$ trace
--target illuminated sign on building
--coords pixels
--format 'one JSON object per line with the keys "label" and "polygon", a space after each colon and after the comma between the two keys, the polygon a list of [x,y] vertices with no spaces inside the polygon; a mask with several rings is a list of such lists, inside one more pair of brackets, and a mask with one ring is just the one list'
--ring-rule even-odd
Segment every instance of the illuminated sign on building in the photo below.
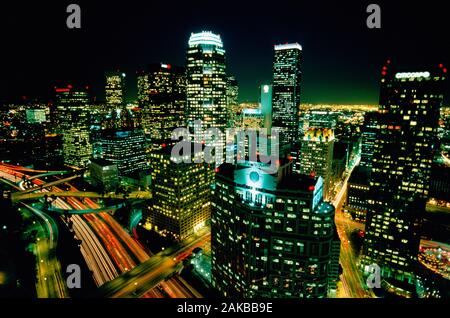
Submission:
{"label": "illuminated sign on building", "polygon": [[403,72],[399,73],[396,73],[395,77],[398,79],[407,78],[419,78],[423,77],[424,78],[428,78],[430,77],[430,73],[428,72]]}

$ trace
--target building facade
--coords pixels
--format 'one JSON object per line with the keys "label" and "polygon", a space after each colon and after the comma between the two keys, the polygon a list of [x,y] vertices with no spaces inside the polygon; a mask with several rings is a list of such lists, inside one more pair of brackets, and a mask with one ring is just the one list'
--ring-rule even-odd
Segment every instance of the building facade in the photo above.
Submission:
{"label": "building facade", "polygon": [[265,173],[262,163],[248,162],[239,165],[223,164],[218,168],[212,192],[211,244],[212,250],[212,285],[225,297],[259,297],[270,298],[327,297],[335,292],[339,269],[339,244],[334,223],[334,207],[323,201],[323,185],[322,178],[292,174],[291,164],[282,161],[277,173],[271,174]]}
{"label": "building facade", "polygon": [[272,87],[273,101],[272,105],[273,109],[272,125],[281,129],[281,143],[293,143],[297,141],[298,137],[299,114],[300,108],[301,80],[301,69],[302,47],[297,43],[288,44],[275,45],[274,50],[273,79],[273,89]]}
{"label": "building facade", "polygon": [[123,73],[116,71],[118,72],[110,72],[106,73],[106,80],[105,91],[106,103],[107,109],[112,110],[119,108],[123,105],[124,101],[124,91],[123,93],[124,85],[125,73]]}
{"label": "building facade", "polygon": [[320,176],[324,179],[324,193],[326,199],[331,189],[333,169],[332,170],[334,139],[334,133],[332,129],[324,128],[309,128],[304,135],[301,146],[298,169],[301,174],[310,174]]}
{"label": "building facade", "polygon": [[374,151],[374,147],[376,139],[377,128],[377,124],[378,112],[367,112],[364,116],[364,120],[363,125],[361,129],[361,155],[360,166],[365,167],[370,171],[372,166],[372,159]]}
{"label": "building facade", "polygon": [[[219,149],[225,149],[225,131],[228,122],[227,113],[227,79],[225,71],[225,51],[220,36],[212,33],[204,31],[200,33],[192,33],[189,40],[186,55],[186,65],[187,85],[186,92],[187,96],[186,115],[186,123],[194,137],[194,141],[199,143],[203,141],[210,145],[219,147]],[[217,140],[206,140],[203,131],[209,128],[216,128],[223,132],[224,137]]]}
{"label": "building facade", "polygon": [[447,74],[441,66],[424,71],[396,72],[389,63],[383,67],[381,82],[379,115],[372,162],[365,241],[363,252],[362,266],[365,272],[370,272],[370,265],[375,264],[380,267],[383,281],[389,289],[406,296],[415,294],[415,272],[420,239],[420,227],[427,198],[429,194],[431,165],[434,154],[434,148],[440,109],[443,99],[443,84]]}
{"label": "building facade", "polygon": [[143,72],[138,75],[138,100],[141,108],[142,116],[142,127],[152,140],[163,140],[171,137],[171,133],[175,128],[184,127],[185,123],[186,83],[185,69],[174,65],[162,63],[152,64]]}
{"label": "building facade", "polygon": [[112,191],[116,189],[119,184],[119,174],[117,165],[112,163],[113,162],[106,160],[97,158],[95,159],[91,159],[89,169],[90,173],[90,177],[92,178],[94,184],[99,190],[109,192],[107,191]]}
{"label": "building facade", "polygon": [[172,147],[165,146],[159,150],[154,151],[150,154],[150,158],[152,181],[151,187],[152,195],[151,203],[149,207],[147,221],[149,228],[163,235],[168,235],[178,240],[182,240],[202,228],[210,218],[210,188],[213,177],[213,168],[204,163],[184,163],[179,161],[179,158],[172,157],[171,151]]}
{"label": "building facade", "polygon": [[353,171],[351,176],[348,181],[347,186],[347,197],[345,211],[355,220],[360,222],[365,223],[368,209],[368,201],[370,186],[368,169],[359,165]]}
{"label": "building facade", "polygon": [[56,132],[63,135],[63,146],[64,164],[73,165],[82,167],[86,165],[92,153],[92,147],[90,139],[90,113],[91,109],[88,88],[75,88],[69,85],[67,87],[55,88],[56,98],[54,108],[54,125]]}
{"label": "building facade", "polygon": [[233,128],[238,126],[238,118],[237,114],[239,109],[239,104],[238,99],[239,89],[238,82],[234,76],[227,76],[227,118],[228,122],[227,127]]}
{"label": "building facade", "polygon": [[118,166],[119,175],[124,176],[129,176],[144,171],[148,168],[148,158],[146,150],[147,142],[143,130],[138,128],[124,128],[122,129],[106,129],[102,131],[98,142],[99,146],[99,152],[98,157],[111,162]]}

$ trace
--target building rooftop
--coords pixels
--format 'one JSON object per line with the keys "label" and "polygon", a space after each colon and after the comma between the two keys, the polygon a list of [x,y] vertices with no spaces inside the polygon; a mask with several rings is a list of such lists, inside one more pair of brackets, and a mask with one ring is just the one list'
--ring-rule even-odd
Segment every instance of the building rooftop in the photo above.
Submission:
{"label": "building rooftop", "polygon": [[302,46],[298,43],[285,43],[287,44],[283,44],[275,45],[275,50],[282,50],[295,49],[302,50]]}
{"label": "building rooftop", "polygon": [[91,163],[93,163],[103,167],[105,166],[109,166],[114,165],[114,163],[108,160],[100,158],[92,158],[90,159]]}
{"label": "building rooftop", "polygon": [[278,172],[275,174],[270,174],[266,172],[258,167],[261,164],[253,163],[235,165],[227,163],[225,163],[216,169],[217,174],[229,180],[233,180],[236,184],[246,186],[264,189],[270,191],[283,190],[300,191],[305,192],[310,191],[314,191],[319,179],[318,177],[308,175],[292,174],[289,169],[286,169],[287,165],[281,165]]}
{"label": "building rooftop", "polygon": [[188,43],[189,46],[206,45],[214,45],[219,47],[223,47],[223,44],[220,35],[215,34],[210,31],[203,31],[199,33],[191,33]]}
{"label": "building rooftop", "polygon": [[308,141],[324,142],[331,141],[334,139],[334,133],[332,129],[326,128],[317,128],[313,127],[315,128],[309,128],[305,133],[303,140]]}
{"label": "building rooftop", "polygon": [[246,108],[242,110],[242,113],[245,115],[261,115],[262,113],[261,109],[257,108]]}
{"label": "building rooftop", "polygon": [[321,202],[314,211],[315,212],[318,214],[329,214],[334,213],[335,208],[334,207],[334,206],[327,202]]}

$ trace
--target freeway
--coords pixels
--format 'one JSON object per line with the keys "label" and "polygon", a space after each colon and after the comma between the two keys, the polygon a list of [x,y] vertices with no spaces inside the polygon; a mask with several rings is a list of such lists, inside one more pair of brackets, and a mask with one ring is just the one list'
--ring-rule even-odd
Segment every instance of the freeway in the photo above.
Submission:
{"label": "freeway", "polygon": [[[144,250],[140,243],[132,238],[114,219],[109,213],[101,213],[96,215],[83,215],[83,218],[87,219],[91,227],[95,229],[97,234],[99,235],[110,254],[118,265],[120,272],[125,273],[136,267],[136,263],[144,263],[151,258]],[[171,297],[199,297],[201,296],[184,280],[173,277],[168,280],[159,284],[164,293]],[[196,243],[204,242],[204,239],[196,241],[187,243],[182,251],[173,255],[177,263],[183,259],[179,256],[184,256],[183,252],[196,247]],[[150,288],[146,284],[142,290],[143,297],[155,297],[162,294],[155,290],[149,291],[154,285]],[[100,209],[100,206],[89,198],[83,200],[90,209]],[[75,200],[71,206],[79,208],[86,208],[83,203],[74,198],[71,198],[67,200]],[[133,260],[127,259],[127,251],[130,251]],[[75,187],[70,186],[70,192],[78,191]],[[122,256],[113,254],[122,249]],[[120,243],[114,241],[114,236],[120,239]],[[169,274],[173,274],[174,271],[171,269]],[[126,250],[121,247],[122,243]],[[168,275],[163,275],[163,279]]]}
{"label": "freeway", "polygon": [[[119,274],[110,257],[103,246],[104,240],[100,240],[88,224],[87,221],[78,215],[72,216],[73,227],[76,237],[81,240],[80,250],[88,265],[93,274],[94,279],[97,285],[99,286],[112,279],[118,276]],[[57,196],[57,199],[51,204],[57,208],[66,210],[70,210],[81,207],[76,200],[72,198],[66,198],[67,202]],[[4,166],[0,165],[0,171],[7,171],[8,179],[20,184],[20,190],[26,190],[25,185],[22,181],[24,175],[21,173]],[[43,184],[42,180],[35,178],[31,182],[38,185]],[[62,192],[62,190],[54,186],[52,192]],[[48,195],[48,189],[41,189],[43,193]],[[20,169],[20,167],[12,167],[13,169],[17,168]]]}
{"label": "freeway", "polygon": [[124,206],[123,204],[119,204],[117,205],[100,208],[92,208],[83,210],[69,209],[64,209],[53,207],[53,206],[48,208],[49,211],[55,212],[61,214],[78,214],[76,215],[85,214],[96,214],[104,212],[112,212]]}
{"label": "freeway", "polygon": [[[31,186],[27,189],[20,192],[20,197],[26,194],[37,191],[38,190],[42,190],[43,188],[47,188],[61,184],[75,179],[81,177],[77,175],[73,176],[67,177],[63,179],[59,179],[51,182],[46,183],[42,182],[36,183],[31,183],[31,185],[36,185],[36,187]],[[37,175],[33,177],[26,177],[22,182],[26,181],[30,181],[34,179],[39,180]],[[14,199],[13,200],[15,203]]]}
{"label": "freeway", "polygon": [[[53,219],[43,212],[25,203],[20,203],[23,207],[19,209],[24,217],[31,218],[36,226],[37,232],[36,242],[33,245],[33,250],[36,257],[36,265],[37,269],[36,286],[37,296],[40,298],[67,298],[69,295],[62,273],[61,265],[56,256],[56,252],[58,237],[58,229],[56,224]],[[20,187],[16,183],[23,177],[22,173],[14,171],[3,165],[0,165],[0,178],[13,188],[20,191]]]}
{"label": "freeway", "polygon": [[[43,198],[45,196],[67,197],[90,198],[117,199],[151,199],[151,194],[146,191],[137,191],[125,194],[121,194],[111,193],[101,194],[96,192],[74,191],[61,191],[39,192],[30,193],[28,192],[40,190],[39,188],[33,188],[27,190],[23,192],[16,192],[12,194],[11,198],[13,202]],[[57,183],[56,180],[52,186],[70,181],[71,180],[67,180],[60,182],[64,179],[60,179]],[[46,187],[50,186],[49,182]],[[71,177],[72,179],[75,177]]]}
{"label": "freeway", "polygon": [[49,176],[62,175],[69,174],[73,173],[70,171],[47,171],[49,172],[42,173],[28,177],[26,180],[30,180],[38,178],[45,178]]}
{"label": "freeway", "polygon": [[[135,268],[140,269],[142,264],[148,263],[151,259],[139,242],[135,240],[116,222],[112,216],[102,211],[96,214],[71,215],[74,232],[81,241],[81,251],[94,277],[95,281],[99,287],[121,275],[126,275]],[[68,191],[60,190],[53,182],[40,187],[45,183],[38,178],[31,179],[27,185],[38,185],[31,190],[24,187],[23,174],[17,172],[16,167],[5,167],[9,172],[8,177],[11,182],[20,184],[22,191],[40,191],[35,193],[15,194],[15,201],[25,199],[49,197],[53,195],[55,199],[52,203],[53,209],[72,211],[76,210],[81,212],[94,211],[108,208],[103,208],[91,198],[113,198],[124,199],[133,198],[140,199],[150,198],[151,194],[147,192],[134,192],[126,196],[111,194],[101,195],[97,193],[79,191],[64,180],[69,187]],[[156,280],[156,285],[152,281],[146,282],[147,276],[142,279],[143,285],[138,294],[135,293],[131,296],[154,297],[202,297],[190,285],[181,278],[175,277],[162,281],[173,274],[180,268],[180,261],[187,255],[187,251],[194,248],[196,243],[202,243],[205,239],[209,239],[209,234],[196,240],[186,242],[180,249],[173,249],[172,254],[168,258],[175,266],[161,267],[152,274],[163,273]],[[46,188],[49,184],[53,187],[50,191]],[[138,282],[132,282],[133,286],[137,286]],[[152,289],[157,285],[161,289]],[[130,290],[125,290],[124,295]],[[81,202],[78,198],[84,198]]]}
{"label": "freeway", "polygon": [[37,277],[37,294],[39,298],[67,298],[69,295],[66,285],[66,283],[62,275],[61,263],[56,259],[56,249],[58,237],[58,229],[56,224],[53,219],[41,211],[29,205],[22,203],[23,206],[34,214],[38,218],[38,222],[45,230],[44,234],[42,231],[38,231],[38,237],[34,249],[36,257],[38,274]]}
{"label": "freeway", "polygon": [[33,173],[37,173],[41,174],[45,176],[50,175],[61,174],[72,173],[69,171],[57,171],[41,170],[37,170],[20,166],[8,164],[9,163],[1,163],[2,166],[13,170],[15,171],[24,172],[22,173],[28,172]]}
{"label": "freeway", "polygon": [[[154,255],[147,261],[137,266],[129,272],[102,286],[100,291],[107,297],[142,297],[152,289],[162,282],[166,278],[172,275],[181,269],[181,261],[190,253],[195,247],[203,245],[206,241],[210,240],[210,233],[209,231],[181,244],[181,246],[169,248]],[[174,294],[170,297],[190,297],[184,294],[180,295]],[[171,290],[170,285],[167,289]]]}

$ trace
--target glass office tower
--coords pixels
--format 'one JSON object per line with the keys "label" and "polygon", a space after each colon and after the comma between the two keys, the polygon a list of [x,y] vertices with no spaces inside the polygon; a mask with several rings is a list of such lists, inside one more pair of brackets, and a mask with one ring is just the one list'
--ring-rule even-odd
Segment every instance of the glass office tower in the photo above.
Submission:
{"label": "glass office tower", "polygon": [[54,114],[54,121],[55,131],[63,135],[63,149],[64,163],[70,165],[78,166],[82,167],[86,165],[92,153],[92,146],[90,140],[90,115],[91,109],[88,91],[88,88],[74,88],[71,84],[66,87],[55,87],[56,96]]}
{"label": "glass office tower", "polygon": [[272,126],[281,128],[281,143],[293,143],[297,141],[298,137],[298,132],[301,88],[301,66],[302,48],[300,44],[296,43],[275,45],[274,49],[273,80],[272,95],[273,93],[273,101],[272,105],[273,109]]}
{"label": "glass office tower", "polygon": [[[199,33],[192,33],[189,40],[186,55],[187,94],[186,117],[186,123],[194,137],[195,142],[200,142],[205,141],[213,146],[218,146],[220,150],[225,148],[225,135],[219,140],[206,140],[204,134],[200,129],[217,128],[224,133],[227,126],[227,79],[225,71],[225,52],[220,36],[210,32],[203,31]],[[201,127],[195,123],[201,120]]]}
{"label": "glass office tower", "polygon": [[430,173],[438,124],[440,108],[442,104],[444,88],[443,84],[446,77],[446,69],[440,67],[404,72],[394,71],[389,63],[383,67],[381,82],[379,114],[376,126],[376,137],[374,142],[365,240],[362,263],[365,272],[371,272],[370,265],[378,265],[386,288],[406,297],[415,293],[415,271],[420,239],[420,227],[430,184]]}
{"label": "glass office tower", "polygon": [[323,178],[292,173],[292,163],[282,159],[277,173],[269,174],[264,171],[264,163],[248,162],[239,165],[223,164],[217,169],[216,178],[212,193],[211,241],[212,251],[212,281],[215,288],[225,297],[268,297],[295,298],[326,297],[335,293],[339,270],[339,259],[340,243],[334,224],[334,206],[323,201]]}

